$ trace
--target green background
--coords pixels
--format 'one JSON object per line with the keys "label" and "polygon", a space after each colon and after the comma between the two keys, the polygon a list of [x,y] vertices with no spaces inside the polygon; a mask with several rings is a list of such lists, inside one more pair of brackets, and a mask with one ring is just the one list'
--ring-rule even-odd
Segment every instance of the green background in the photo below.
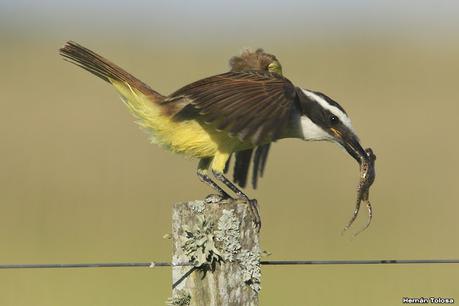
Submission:
{"label": "green background", "polygon": [[[196,162],[164,151],[147,141],[111,87],[86,72],[61,60],[56,50],[69,38],[97,51],[165,94],[200,78],[227,71],[227,60],[245,47],[261,47],[279,57],[287,77],[300,87],[323,91],[341,103],[351,117],[364,146],[373,148],[377,156],[377,178],[370,195],[376,216],[370,228],[355,239],[339,233],[352,213],[359,174],[357,164],[334,144],[281,140],[273,146],[266,172],[257,191],[247,190],[260,201],[263,226],[261,234],[262,248],[272,253],[271,259],[423,259],[459,257],[459,231],[457,194],[459,155],[458,134],[459,6],[454,1],[327,1],[320,3],[277,2],[145,1],[58,2],[60,1],[0,1],[0,263],[56,263],[170,260],[171,242],[161,237],[170,231],[171,207],[175,202],[201,198],[210,191],[195,176]],[[377,265],[373,266],[319,266],[263,267],[261,305],[401,305],[402,297],[437,296],[459,298],[459,265]],[[0,270],[0,306],[95,305],[162,305],[170,295],[171,269],[126,269]],[[365,210],[355,229],[365,222]]]}

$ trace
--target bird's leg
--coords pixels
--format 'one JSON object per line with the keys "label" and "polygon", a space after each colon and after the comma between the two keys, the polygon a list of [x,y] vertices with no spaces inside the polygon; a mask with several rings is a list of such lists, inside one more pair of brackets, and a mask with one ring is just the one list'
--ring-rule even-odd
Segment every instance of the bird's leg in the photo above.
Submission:
{"label": "bird's leg", "polygon": [[206,197],[206,202],[217,202],[224,199],[231,199],[231,196],[211,179],[207,174],[208,170],[207,170],[210,164],[211,160],[210,158],[205,158],[200,160],[198,165],[197,174],[200,180],[205,183],[207,184],[216,191],[219,193],[217,194],[211,194]]}
{"label": "bird's leg", "polygon": [[256,199],[251,199],[237,187],[229,180],[225,177],[223,173],[212,169],[212,171],[215,177],[224,184],[236,194],[238,198],[243,200],[247,202],[249,205],[254,221],[255,225],[258,230],[259,231],[261,227],[261,219],[258,210],[258,204]]}

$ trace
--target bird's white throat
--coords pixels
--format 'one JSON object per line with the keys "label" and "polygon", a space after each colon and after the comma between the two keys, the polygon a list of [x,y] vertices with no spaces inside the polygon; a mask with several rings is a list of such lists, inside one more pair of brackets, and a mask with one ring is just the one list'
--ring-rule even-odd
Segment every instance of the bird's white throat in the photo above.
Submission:
{"label": "bird's white throat", "polygon": [[325,131],[319,126],[317,125],[310,119],[306,116],[302,115],[300,118],[301,127],[301,131],[303,139],[308,140],[333,140],[333,137]]}

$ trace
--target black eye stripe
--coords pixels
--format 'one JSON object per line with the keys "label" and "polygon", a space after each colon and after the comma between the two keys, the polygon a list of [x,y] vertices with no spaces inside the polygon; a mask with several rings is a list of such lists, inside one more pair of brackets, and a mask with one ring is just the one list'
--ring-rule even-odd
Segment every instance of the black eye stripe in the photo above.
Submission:
{"label": "black eye stripe", "polygon": [[330,112],[328,115],[328,124],[331,126],[337,126],[341,124],[341,122],[340,118],[336,115]]}
{"label": "black eye stripe", "polygon": [[[341,125],[341,121],[339,117],[326,108],[324,108],[314,99],[306,95],[300,88],[296,88],[298,106],[303,115],[307,116],[312,122],[324,129],[330,128],[331,126],[335,127]],[[336,122],[332,122],[331,117],[334,117],[333,121],[337,120]]]}
{"label": "black eye stripe", "polygon": [[312,92],[318,96],[324,99],[326,102],[342,111],[345,114],[347,114],[345,110],[335,101],[329,97],[322,93],[317,91],[310,91]]}

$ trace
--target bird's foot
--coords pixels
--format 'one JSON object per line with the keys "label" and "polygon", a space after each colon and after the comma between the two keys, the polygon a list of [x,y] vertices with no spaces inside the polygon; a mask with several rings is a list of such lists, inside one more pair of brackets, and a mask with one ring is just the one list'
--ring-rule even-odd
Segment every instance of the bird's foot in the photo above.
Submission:
{"label": "bird's foot", "polygon": [[[241,197],[237,197],[241,200],[245,202],[249,205],[250,212],[257,232],[260,232],[261,226],[261,220],[258,209],[258,203],[256,199],[249,199]],[[216,203],[220,203],[223,201],[227,201],[231,202],[237,200],[226,194],[209,194],[205,199],[205,203],[210,204]]]}
{"label": "bird's foot", "polygon": [[218,203],[225,200],[232,200],[232,199],[229,195],[215,194],[210,194],[205,198],[205,202],[210,204],[213,203]]}
{"label": "bird's foot", "polygon": [[256,199],[249,199],[248,202],[249,206],[252,216],[255,227],[258,233],[260,232],[261,226],[261,220],[258,209],[258,203]]}

